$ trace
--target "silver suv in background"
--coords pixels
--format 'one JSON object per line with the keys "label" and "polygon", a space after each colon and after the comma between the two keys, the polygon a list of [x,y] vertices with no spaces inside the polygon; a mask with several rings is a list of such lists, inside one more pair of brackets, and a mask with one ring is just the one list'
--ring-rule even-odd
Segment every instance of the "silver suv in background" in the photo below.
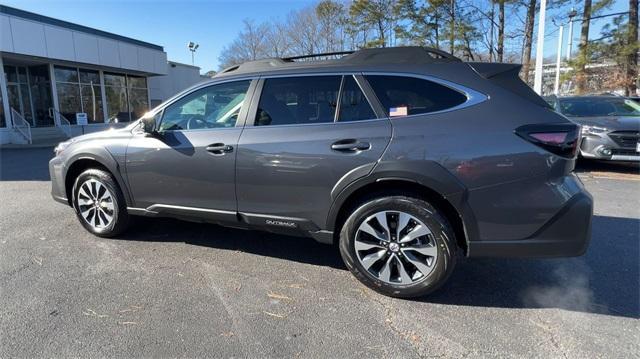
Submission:
{"label": "silver suv in background", "polygon": [[550,98],[549,100],[556,110],[567,117],[573,122],[581,126],[581,143],[579,148],[581,157],[602,160],[625,161],[640,162],[640,104],[629,98],[614,96],[583,96]]}
{"label": "silver suv in background", "polygon": [[260,60],[235,66],[220,72],[213,80],[185,90],[124,129],[81,136],[60,144],[50,164],[53,199],[73,207],[80,223],[90,232],[107,238],[123,234],[131,216],[171,217],[313,238],[324,243],[337,243],[346,265],[362,283],[384,294],[400,297],[422,296],[441,286],[452,272],[459,257],[550,257],[582,255],[590,238],[592,199],[573,172],[580,128],[555,112],[518,77],[520,66],[507,64],[466,63],[439,50],[417,47],[360,50],[334,60],[302,61],[298,58]]}

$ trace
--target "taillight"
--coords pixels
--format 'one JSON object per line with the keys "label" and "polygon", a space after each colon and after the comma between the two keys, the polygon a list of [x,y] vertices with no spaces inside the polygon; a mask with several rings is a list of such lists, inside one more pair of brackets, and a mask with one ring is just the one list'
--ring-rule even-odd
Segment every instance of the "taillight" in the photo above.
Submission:
{"label": "taillight", "polygon": [[579,141],[579,126],[568,123],[563,124],[542,124],[526,125],[519,127],[515,130],[516,134],[526,140],[548,151],[557,155],[569,158],[575,157]]}

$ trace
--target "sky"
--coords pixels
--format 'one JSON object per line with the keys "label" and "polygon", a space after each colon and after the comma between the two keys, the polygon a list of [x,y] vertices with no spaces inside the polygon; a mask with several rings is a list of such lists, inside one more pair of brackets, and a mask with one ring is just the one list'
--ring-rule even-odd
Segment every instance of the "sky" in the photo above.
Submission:
{"label": "sky", "polygon": [[[134,1],[108,0],[0,0],[2,4],[121,35],[163,46],[169,60],[191,64],[191,54],[186,46],[189,41],[194,41],[200,45],[195,55],[195,65],[200,67],[203,73],[209,70],[218,70],[218,57],[223,47],[232,41],[242,28],[244,19],[253,19],[259,22],[275,19],[284,19],[291,10],[303,8],[317,1],[313,0],[267,0],[261,1],[237,0],[233,1],[177,0],[138,0]],[[546,21],[545,57],[555,54],[557,49],[557,28],[548,17]],[[628,11],[628,0],[615,0],[614,6],[603,13]],[[590,37],[596,37],[605,19],[593,23]],[[579,37],[579,26],[577,22],[574,26],[574,45]],[[565,50],[568,30],[565,26],[564,36]]]}

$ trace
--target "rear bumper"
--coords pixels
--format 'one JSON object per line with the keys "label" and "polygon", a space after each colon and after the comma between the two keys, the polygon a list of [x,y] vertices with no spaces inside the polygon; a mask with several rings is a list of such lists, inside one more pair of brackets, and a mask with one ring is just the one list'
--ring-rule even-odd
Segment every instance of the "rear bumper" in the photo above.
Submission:
{"label": "rear bumper", "polygon": [[583,191],[573,196],[562,209],[539,230],[527,239],[517,240],[485,241],[474,241],[468,243],[468,257],[567,257],[579,256],[585,253],[591,237],[591,225],[593,209],[593,200],[589,192]]}

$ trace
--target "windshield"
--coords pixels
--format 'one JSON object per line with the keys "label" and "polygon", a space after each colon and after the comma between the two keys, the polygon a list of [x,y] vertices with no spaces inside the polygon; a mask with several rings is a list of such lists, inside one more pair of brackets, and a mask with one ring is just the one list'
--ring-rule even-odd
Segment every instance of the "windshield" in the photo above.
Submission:
{"label": "windshield", "polygon": [[609,116],[640,116],[640,105],[632,100],[621,98],[612,97],[610,98],[580,98],[560,99],[560,110],[563,115],[574,117],[586,117]]}

